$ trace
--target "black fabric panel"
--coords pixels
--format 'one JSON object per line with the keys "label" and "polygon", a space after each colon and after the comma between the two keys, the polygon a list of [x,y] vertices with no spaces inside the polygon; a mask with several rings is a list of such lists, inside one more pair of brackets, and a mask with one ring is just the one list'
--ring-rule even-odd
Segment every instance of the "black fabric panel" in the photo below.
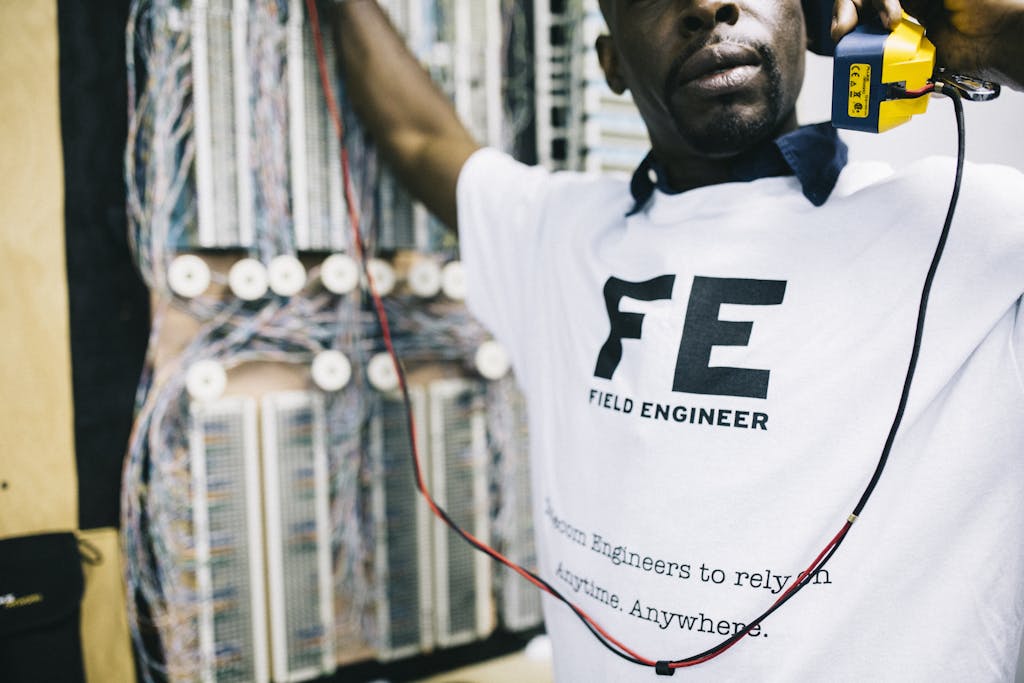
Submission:
{"label": "black fabric panel", "polygon": [[132,417],[134,394],[144,356],[149,326],[148,295],[134,268],[128,252],[122,157],[127,133],[125,30],[130,0],[58,0],[60,95],[65,183],[65,219],[76,449],[79,486],[79,527],[84,529],[119,526],[120,474]]}
{"label": "black fabric panel", "polygon": [[86,683],[79,620],[80,609],[76,607],[73,613],[62,620],[43,626],[27,630],[0,640],[0,679],[7,683],[46,683],[58,681],[62,683]]}
{"label": "black fabric panel", "polygon": [[8,683],[33,683],[55,681],[71,683],[84,683],[85,679],[79,615],[84,582],[76,538],[73,533],[67,532],[13,538],[0,541],[0,679]]}

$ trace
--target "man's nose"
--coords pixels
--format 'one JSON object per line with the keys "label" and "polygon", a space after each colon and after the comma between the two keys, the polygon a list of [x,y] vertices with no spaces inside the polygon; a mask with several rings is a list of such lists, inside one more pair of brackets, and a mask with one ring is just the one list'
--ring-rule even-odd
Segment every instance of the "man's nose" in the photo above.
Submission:
{"label": "man's nose", "polygon": [[687,3],[679,19],[680,31],[685,34],[693,34],[710,31],[719,23],[732,25],[736,23],[739,17],[739,7],[734,3],[721,0],[695,0]]}

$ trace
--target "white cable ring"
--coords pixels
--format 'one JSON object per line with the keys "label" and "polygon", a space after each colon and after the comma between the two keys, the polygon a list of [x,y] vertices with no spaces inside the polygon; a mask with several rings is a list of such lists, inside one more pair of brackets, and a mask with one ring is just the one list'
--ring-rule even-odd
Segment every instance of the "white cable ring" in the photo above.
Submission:
{"label": "white cable ring", "polygon": [[442,270],[442,290],[445,296],[452,300],[461,301],[465,299],[466,293],[466,286],[465,271],[460,261],[452,261],[444,266]]}
{"label": "white cable ring", "polygon": [[350,361],[342,352],[335,350],[325,350],[315,355],[311,368],[312,380],[322,390],[328,392],[337,392],[346,387],[352,377],[352,367]]}
{"label": "white cable ring", "polygon": [[407,275],[407,282],[410,289],[415,296],[425,299],[435,298],[440,292],[442,287],[442,274],[441,267],[432,259],[421,259],[412,266]]}
{"label": "white cable ring", "polygon": [[359,268],[355,260],[346,254],[336,253],[328,257],[322,264],[320,274],[321,280],[325,288],[333,294],[344,295],[351,293],[358,287],[360,278],[359,273]]}
{"label": "white cable ring", "polygon": [[260,262],[252,258],[245,258],[235,263],[230,269],[228,278],[231,291],[239,298],[246,301],[253,301],[262,297],[267,293],[269,285],[267,270]]}
{"label": "white cable ring", "polygon": [[383,393],[391,392],[399,387],[399,377],[394,365],[391,355],[385,352],[381,352],[374,355],[367,364],[367,378],[370,384],[377,390]]}
{"label": "white cable ring", "polygon": [[208,402],[216,400],[222,396],[225,390],[227,382],[226,372],[221,364],[214,360],[202,360],[191,365],[186,375],[186,390],[194,400],[201,402]]}
{"label": "white cable ring", "polygon": [[299,293],[305,286],[307,279],[306,269],[298,258],[292,255],[284,254],[272,259],[268,267],[269,288],[275,293],[281,296],[289,297]]}
{"label": "white cable ring", "polygon": [[367,269],[376,289],[377,294],[382,297],[386,297],[394,290],[396,283],[396,277],[394,269],[388,262],[381,259],[374,258],[367,261]]}
{"label": "white cable ring", "polygon": [[481,344],[476,351],[474,357],[474,364],[480,375],[486,379],[494,381],[502,378],[508,374],[511,368],[511,361],[503,345],[496,341],[490,340]]}
{"label": "white cable ring", "polygon": [[183,254],[174,258],[169,267],[167,273],[168,284],[173,292],[181,297],[189,299],[197,297],[205,293],[211,282],[211,275],[209,267],[200,257],[192,254]]}

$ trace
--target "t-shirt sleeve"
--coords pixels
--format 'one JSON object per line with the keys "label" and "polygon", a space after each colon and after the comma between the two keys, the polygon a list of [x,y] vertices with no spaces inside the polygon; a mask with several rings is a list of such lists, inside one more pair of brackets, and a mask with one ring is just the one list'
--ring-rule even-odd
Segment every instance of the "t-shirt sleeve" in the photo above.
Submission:
{"label": "t-shirt sleeve", "polygon": [[1015,364],[1014,370],[1016,373],[1022,392],[1024,392],[1024,296],[1017,301],[1016,316],[1012,342],[1012,348]]}
{"label": "t-shirt sleeve", "polygon": [[460,251],[465,271],[468,308],[508,350],[514,366],[519,367],[528,325],[527,312],[536,280],[533,276],[541,250],[540,239],[542,231],[544,197],[549,188],[550,173],[544,169],[523,164],[496,150],[484,148],[478,151],[466,162],[460,174],[457,187],[457,199]]}

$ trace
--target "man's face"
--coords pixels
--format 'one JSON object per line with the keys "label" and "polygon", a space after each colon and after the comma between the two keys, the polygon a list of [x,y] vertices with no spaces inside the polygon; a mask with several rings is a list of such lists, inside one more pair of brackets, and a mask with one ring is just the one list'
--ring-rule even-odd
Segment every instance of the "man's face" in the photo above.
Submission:
{"label": "man's face", "polygon": [[667,155],[694,154],[715,158],[734,156],[794,123],[794,106],[803,78],[806,42],[803,15],[799,0],[741,0],[735,3],[718,0],[600,0],[612,36],[598,39],[599,56],[610,86],[618,92],[629,89],[647,125],[656,150]]}

